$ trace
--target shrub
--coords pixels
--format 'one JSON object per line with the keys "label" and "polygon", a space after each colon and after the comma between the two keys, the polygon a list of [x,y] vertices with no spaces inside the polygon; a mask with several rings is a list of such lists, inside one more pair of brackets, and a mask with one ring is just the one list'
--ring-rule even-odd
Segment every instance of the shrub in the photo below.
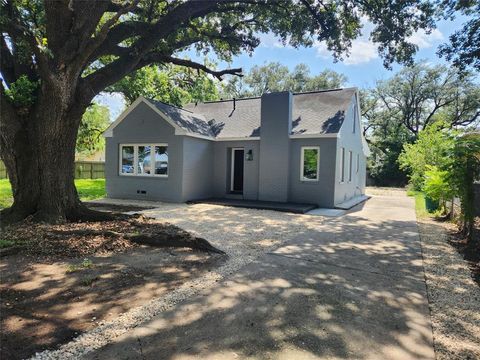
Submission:
{"label": "shrub", "polygon": [[448,171],[442,170],[435,166],[427,165],[427,169],[425,172],[425,177],[424,182],[423,189],[426,195],[432,200],[440,202],[442,209],[445,210],[446,206],[446,200],[451,199],[454,195],[452,188],[452,186],[449,181],[449,175]]}
{"label": "shrub", "polygon": [[453,191],[461,200],[461,210],[463,223],[462,228],[463,233],[470,239],[472,235],[475,214],[474,211],[474,190],[473,185],[476,180],[480,180],[480,134],[476,133],[467,134],[458,138],[454,147],[449,154],[451,160],[446,168],[448,175],[449,181],[452,185]]}
{"label": "shrub", "polygon": [[444,129],[445,125],[443,122],[439,121],[430,125],[420,133],[416,142],[412,144],[405,144],[403,150],[398,159],[401,169],[408,170],[409,174],[409,181],[415,190],[422,190],[425,183],[425,172],[429,169],[428,166],[435,166],[438,168],[443,169],[449,162],[447,155],[455,145],[454,131]]}

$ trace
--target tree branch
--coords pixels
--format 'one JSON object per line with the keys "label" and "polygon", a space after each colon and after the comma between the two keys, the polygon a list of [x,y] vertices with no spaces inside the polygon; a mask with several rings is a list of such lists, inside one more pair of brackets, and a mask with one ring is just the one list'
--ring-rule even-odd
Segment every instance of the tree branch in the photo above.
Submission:
{"label": "tree branch", "polygon": [[90,91],[97,93],[101,91],[106,87],[116,82],[135,69],[144,56],[153,48],[157,45],[159,39],[164,39],[179,29],[186,21],[190,21],[195,18],[201,17],[213,12],[218,9],[221,3],[232,2],[231,0],[216,1],[198,0],[191,0],[177,6],[155,23],[150,30],[128,49],[130,50],[127,54],[89,75],[81,82],[88,87]]}
{"label": "tree branch", "polygon": [[84,53],[82,57],[87,60],[90,56],[103,42],[106,38],[109,32],[111,31],[112,27],[118,20],[122,15],[129,12],[136,7],[140,0],[133,0],[129,6],[122,7],[116,12],[114,16],[107,21],[101,28],[96,36],[89,41],[85,47]]}
{"label": "tree branch", "polygon": [[177,65],[191,68],[203,71],[216,77],[217,79],[222,80],[222,76],[227,74],[234,75],[241,77],[243,76],[242,72],[242,68],[227,69],[219,71],[213,70],[204,65],[190,60],[182,59],[177,58],[169,56],[163,56],[158,59],[164,62],[168,62]]}

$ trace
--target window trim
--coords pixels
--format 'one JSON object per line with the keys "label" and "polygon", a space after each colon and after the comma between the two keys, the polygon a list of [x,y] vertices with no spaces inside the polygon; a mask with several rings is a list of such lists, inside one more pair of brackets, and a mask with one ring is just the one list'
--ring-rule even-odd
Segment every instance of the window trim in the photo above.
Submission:
{"label": "window trim", "polygon": [[[300,173],[300,181],[311,182],[317,182],[319,181],[320,167],[320,146],[302,146],[301,148],[301,152]],[[304,177],[304,150],[317,150],[317,162],[316,175],[315,179],[309,179]]]}
{"label": "window trim", "polygon": [[345,181],[345,147],[341,147],[340,150],[340,159],[341,163],[340,176],[340,184],[343,184]]}
{"label": "window trim", "polygon": [[351,150],[349,150],[349,155],[348,160],[349,164],[348,171],[348,182],[351,183],[353,178],[353,151]]}
{"label": "window trim", "polygon": [[[118,170],[119,176],[126,176],[147,177],[168,178],[169,171],[167,167],[167,174],[138,174],[138,146],[150,146],[150,156],[152,162],[152,149],[154,152],[155,146],[161,146],[166,147],[168,152],[168,143],[120,143],[119,146],[119,168]],[[134,146],[134,173],[122,173],[122,148],[127,146]],[[154,165],[151,164],[153,170]]]}

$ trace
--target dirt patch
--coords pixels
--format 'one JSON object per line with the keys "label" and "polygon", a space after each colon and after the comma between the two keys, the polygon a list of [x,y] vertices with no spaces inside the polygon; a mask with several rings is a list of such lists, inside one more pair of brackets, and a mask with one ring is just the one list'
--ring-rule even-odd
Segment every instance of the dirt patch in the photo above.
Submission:
{"label": "dirt patch", "polygon": [[28,357],[39,351],[55,347],[70,340],[75,336],[96,326],[101,321],[107,321],[124,312],[169,292],[186,282],[215,268],[226,260],[225,256],[211,254],[220,252],[203,239],[196,237],[174,225],[139,216],[122,220],[103,222],[51,225],[26,222],[3,229],[1,236],[2,242],[14,245],[1,250],[0,321],[2,332],[0,336],[0,358],[17,359]]}
{"label": "dirt patch", "polygon": [[185,282],[217,267],[225,261],[225,257],[186,249],[161,249],[142,246],[129,249],[124,253],[107,256],[98,256],[47,263],[32,262],[31,258],[18,255],[3,258],[0,266],[2,274],[0,289],[1,353],[0,358],[9,359],[21,359],[31,356],[36,352],[56,347],[83,332],[93,328],[103,321],[112,320],[120,314],[145,303],[150,299],[157,298],[178,287]]}
{"label": "dirt patch", "polygon": [[450,234],[449,243],[454,246],[467,262],[471,270],[472,276],[476,283],[480,286],[480,217],[476,217],[472,238],[471,242],[467,242],[461,235],[457,230],[456,227],[449,227],[449,236]]}
{"label": "dirt patch", "polygon": [[[5,228],[2,232],[1,238],[13,246],[1,250],[0,255],[10,255],[14,253],[20,253],[24,256],[39,260],[43,262],[56,260],[64,257],[73,258],[94,254],[109,254],[125,251],[143,244],[162,247],[185,247],[208,250],[208,241],[196,237],[174,225],[157,221],[141,216],[112,221],[81,223],[69,223],[57,225],[51,225],[39,223],[26,222]],[[209,249],[215,252],[215,248]]]}

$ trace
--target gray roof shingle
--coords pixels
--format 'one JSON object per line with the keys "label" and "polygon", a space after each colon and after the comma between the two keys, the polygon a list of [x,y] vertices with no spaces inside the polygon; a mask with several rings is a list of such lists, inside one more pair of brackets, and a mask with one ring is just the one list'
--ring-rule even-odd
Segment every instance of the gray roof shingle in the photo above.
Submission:
{"label": "gray roof shingle", "polygon": [[[236,99],[234,110],[233,100],[218,101],[186,105],[184,109],[179,108],[156,101],[149,100],[160,110],[166,114],[179,126],[187,132],[218,138],[248,138],[260,136],[260,129],[261,97],[256,98]],[[352,88],[347,89],[340,89],[293,94],[292,127],[292,134],[333,134],[339,131],[356,90]]]}
{"label": "gray roof shingle", "polygon": [[189,133],[194,133],[210,137],[214,137],[211,126],[208,124],[203,115],[196,113],[171,105],[158,101],[150,99],[147,100],[154,105],[161,111],[172,119],[178,126],[184,130]]}

